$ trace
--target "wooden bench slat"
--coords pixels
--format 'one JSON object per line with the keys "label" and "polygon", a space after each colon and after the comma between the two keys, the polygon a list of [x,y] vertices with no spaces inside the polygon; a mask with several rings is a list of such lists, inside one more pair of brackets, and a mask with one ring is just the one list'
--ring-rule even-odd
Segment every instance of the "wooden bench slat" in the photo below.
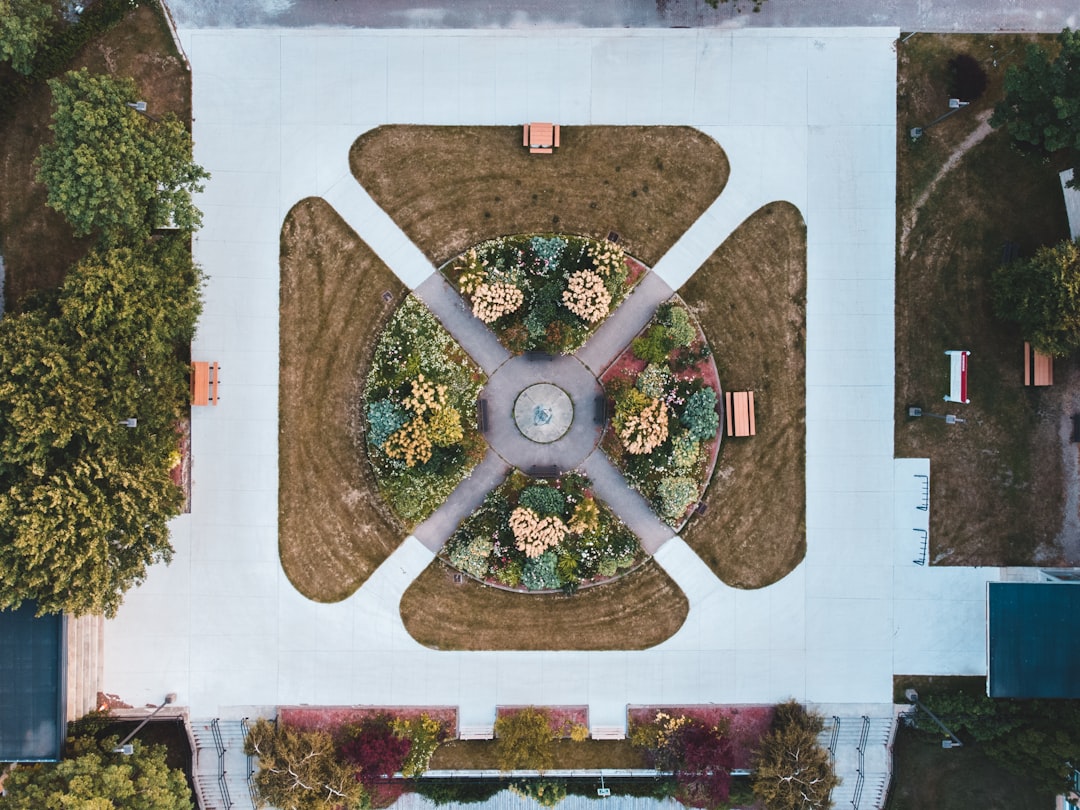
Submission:
{"label": "wooden bench slat", "polygon": [[193,406],[204,406],[209,404],[209,362],[192,362],[191,366],[192,370],[191,377],[191,401]]}
{"label": "wooden bench slat", "polygon": [[733,420],[732,395],[730,391],[725,393],[725,409],[726,417],[727,435],[730,436],[734,435]]}
{"label": "wooden bench slat", "polygon": [[1031,348],[1029,342],[1025,341],[1024,344],[1023,360],[1024,366],[1023,375],[1023,385],[1028,386],[1032,385],[1031,366]]}
{"label": "wooden bench slat", "polygon": [[749,427],[749,435],[753,436],[756,435],[755,415],[754,396],[754,392],[751,390],[748,394],[748,405]]}

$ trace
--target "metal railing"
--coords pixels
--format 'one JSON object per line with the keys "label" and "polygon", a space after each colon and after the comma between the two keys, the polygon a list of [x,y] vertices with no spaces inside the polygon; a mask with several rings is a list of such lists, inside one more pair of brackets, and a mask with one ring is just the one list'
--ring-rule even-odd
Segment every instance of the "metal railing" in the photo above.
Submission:
{"label": "metal railing", "polygon": [[225,762],[224,762],[226,750],[223,741],[218,718],[214,718],[211,722],[211,731],[218,757],[218,783],[221,796],[225,808],[232,808],[233,804],[231,800],[230,794],[226,780]]}
{"label": "metal railing", "polygon": [[921,498],[922,502],[917,507],[918,510],[923,511],[928,511],[929,505],[929,499],[930,495],[929,490],[929,476],[924,474],[916,474],[913,476],[917,479],[921,479]]}
{"label": "metal railing", "polygon": [[832,727],[828,749],[831,754],[835,757],[840,727],[840,717],[834,715],[832,719]]}
{"label": "metal railing", "polygon": [[928,556],[928,532],[924,529],[916,528],[912,530],[920,535],[920,557],[913,560],[914,564],[922,566],[926,564]]}
{"label": "metal railing", "polygon": [[[246,760],[247,770],[246,781],[253,808],[259,806],[258,797],[254,777],[255,773],[254,758],[251,754],[246,754]],[[249,722],[249,718],[245,717],[241,721],[245,746],[245,753],[247,749],[247,741],[251,727]]]}

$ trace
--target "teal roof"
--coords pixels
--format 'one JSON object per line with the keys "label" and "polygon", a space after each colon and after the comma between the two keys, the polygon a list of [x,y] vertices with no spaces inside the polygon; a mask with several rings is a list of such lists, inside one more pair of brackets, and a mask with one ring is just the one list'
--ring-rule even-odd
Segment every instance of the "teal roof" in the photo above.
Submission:
{"label": "teal roof", "polygon": [[65,640],[64,617],[60,615],[35,616],[36,605],[25,604],[16,611],[0,611],[0,758],[0,762],[27,761],[54,761],[60,758],[65,735]]}
{"label": "teal roof", "polygon": [[1080,698],[1080,645],[1075,644],[1075,634],[1080,621],[1080,583],[1038,583],[992,582],[988,586],[988,696],[1007,698]]}

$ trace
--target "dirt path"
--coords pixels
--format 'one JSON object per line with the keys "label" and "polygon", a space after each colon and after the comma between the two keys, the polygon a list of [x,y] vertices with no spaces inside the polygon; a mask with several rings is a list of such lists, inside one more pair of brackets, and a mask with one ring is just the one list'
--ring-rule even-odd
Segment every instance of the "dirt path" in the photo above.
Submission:
{"label": "dirt path", "polygon": [[1080,447],[1071,441],[1072,423],[1071,414],[1080,412],[1080,374],[1071,367],[1065,380],[1066,390],[1063,398],[1059,428],[1063,468],[1063,519],[1060,531],[1049,554],[1056,557],[1060,554],[1064,563],[1073,565],[1080,562]]}
{"label": "dirt path", "polygon": [[971,149],[987,137],[993,130],[988,121],[994,110],[989,109],[978,114],[977,118],[979,124],[950,155],[935,176],[920,195],[911,208],[904,216],[903,225],[900,240],[899,256],[905,256],[907,252],[907,245],[910,234],[916,225],[919,213],[939,183],[958,163],[961,158]]}

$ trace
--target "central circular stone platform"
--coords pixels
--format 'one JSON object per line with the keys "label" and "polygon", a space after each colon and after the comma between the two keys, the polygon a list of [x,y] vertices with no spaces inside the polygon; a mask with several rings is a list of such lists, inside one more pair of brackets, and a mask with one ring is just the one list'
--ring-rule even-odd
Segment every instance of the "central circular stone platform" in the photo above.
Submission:
{"label": "central circular stone platform", "polygon": [[546,444],[557,440],[567,433],[573,421],[573,405],[568,394],[556,385],[543,382],[526,387],[517,397],[513,410],[515,422],[521,433],[530,440],[537,443]]}

